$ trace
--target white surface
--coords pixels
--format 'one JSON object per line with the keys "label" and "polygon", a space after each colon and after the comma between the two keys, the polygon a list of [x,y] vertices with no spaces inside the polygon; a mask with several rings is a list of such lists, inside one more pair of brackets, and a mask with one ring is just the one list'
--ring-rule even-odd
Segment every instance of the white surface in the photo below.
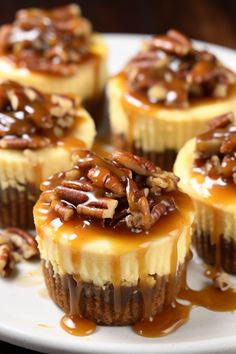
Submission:
{"label": "white surface", "polygon": [[[20,267],[18,278],[6,280],[0,279],[0,339],[25,347],[45,352],[58,354],[63,353],[138,354],[199,354],[216,353],[232,354],[236,352],[236,314],[212,312],[198,307],[192,311],[189,322],[174,333],[166,337],[151,339],[141,337],[132,332],[131,328],[103,327],[98,327],[96,333],[87,337],[75,337],[68,334],[61,329],[59,323],[63,314],[49,299],[42,296],[44,286],[38,263],[23,263]],[[110,49],[110,72],[114,73],[119,70],[132,54],[137,51],[138,46],[141,36],[105,35]],[[216,46],[210,46],[211,50],[215,51],[225,63],[236,70],[236,53],[231,50]],[[202,268],[196,261],[190,265],[189,276],[193,286],[198,287],[203,283]]]}

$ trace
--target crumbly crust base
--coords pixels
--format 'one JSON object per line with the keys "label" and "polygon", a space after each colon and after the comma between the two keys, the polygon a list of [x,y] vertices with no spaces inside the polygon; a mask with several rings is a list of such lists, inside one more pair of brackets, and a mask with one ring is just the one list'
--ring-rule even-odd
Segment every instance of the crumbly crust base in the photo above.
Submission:
{"label": "crumbly crust base", "polygon": [[219,243],[214,245],[211,241],[212,238],[210,234],[203,231],[199,232],[200,231],[195,231],[193,235],[193,242],[199,257],[201,257],[206,264],[213,266],[217,266],[221,268],[228,273],[236,275],[236,243],[233,239],[225,238],[223,234],[219,238]]}
{"label": "crumbly crust base", "polygon": [[[141,289],[140,285],[134,286],[121,286],[117,289],[110,283],[106,284],[102,287],[96,286],[92,283],[82,281],[76,282],[71,275],[62,276],[54,272],[52,265],[42,260],[42,264],[45,282],[50,295],[53,301],[67,313],[74,314],[79,313],[84,317],[91,320],[101,325],[117,325],[121,326],[133,324],[145,317],[144,298],[148,297],[148,304],[151,308],[148,309],[149,316],[154,316],[160,312],[165,305],[169,304],[175,300],[182,285],[185,277],[185,273],[188,256],[185,262],[179,266],[176,275],[162,276],[153,276],[154,281],[153,286],[149,285]],[[147,306],[147,298],[145,300]]]}
{"label": "crumbly crust base", "polygon": [[16,188],[12,187],[8,187],[4,189],[0,189],[0,228],[13,227],[17,227],[25,229],[34,229],[33,212],[33,208],[40,194],[39,188],[31,184],[22,184],[20,190]]}

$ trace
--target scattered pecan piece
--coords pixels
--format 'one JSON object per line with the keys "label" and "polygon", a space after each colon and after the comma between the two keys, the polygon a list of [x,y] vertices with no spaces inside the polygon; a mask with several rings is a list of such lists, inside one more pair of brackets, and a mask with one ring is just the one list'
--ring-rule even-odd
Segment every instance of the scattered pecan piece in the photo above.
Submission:
{"label": "scattered pecan piece", "polygon": [[9,276],[15,268],[17,262],[21,261],[22,258],[28,260],[28,259],[39,255],[39,251],[38,250],[36,241],[34,237],[28,232],[18,228],[8,228],[0,233],[0,276],[5,277]]}
{"label": "scattered pecan piece", "polygon": [[0,246],[0,275],[1,277],[5,277],[9,276],[14,269],[15,267],[16,262],[12,254],[12,251],[9,245],[7,244],[3,244],[1,245]]}
{"label": "scattered pecan piece", "polygon": [[35,239],[30,233],[24,230],[17,228],[9,228],[5,230],[5,231],[10,241],[13,244],[14,248],[14,252],[16,252],[25,259],[28,259],[38,255],[39,253],[36,240]]}
{"label": "scattered pecan piece", "polygon": [[228,290],[232,288],[232,284],[227,273],[223,272],[222,272],[218,274],[214,280],[214,284],[216,288],[223,292]]}

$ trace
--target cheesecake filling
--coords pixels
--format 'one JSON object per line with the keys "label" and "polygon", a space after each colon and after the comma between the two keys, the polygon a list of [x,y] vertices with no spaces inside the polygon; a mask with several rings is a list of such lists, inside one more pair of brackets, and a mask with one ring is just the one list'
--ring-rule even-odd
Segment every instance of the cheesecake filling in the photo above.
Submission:
{"label": "cheesecake filling", "polygon": [[112,159],[103,159],[88,151],[84,151],[75,157],[75,164],[73,169],[67,172],[59,174],[50,179],[42,185],[43,192],[34,209],[34,216],[38,237],[38,241],[42,259],[52,265],[55,273],[62,275],[68,274],[73,276],[76,281],[91,282],[98,286],[102,286],[109,282],[115,286],[144,284],[152,286],[155,282],[155,275],[161,276],[170,274],[175,275],[180,265],[184,263],[189,253],[190,235],[190,227],[192,220],[192,205],[190,199],[185,195],[177,190],[177,179],[173,174],[161,170],[149,161],[131,154],[118,151],[113,154]]}
{"label": "cheesecake filling", "polygon": [[37,71],[43,73],[48,73],[63,76],[69,76],[76,72],[78,64],[89,59],[93,54],[90,50],[92,39],[92,28],[90,22],[82,16],[79,6],[75,4],[71,4],[60,7],[57,7],[50,10],[46,10],[37,8],[24,9],[17,12],[13,23],[2,26],[0,30],[0,55],[6,57],[20,68],[27,68],[32,71]]}

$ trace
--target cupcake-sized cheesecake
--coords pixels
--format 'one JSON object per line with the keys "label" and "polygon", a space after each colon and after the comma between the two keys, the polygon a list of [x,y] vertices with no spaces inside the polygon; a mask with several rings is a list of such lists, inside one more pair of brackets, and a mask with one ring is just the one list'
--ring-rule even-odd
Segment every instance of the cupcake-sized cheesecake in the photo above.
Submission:
{"label": "cupcake-sized cheesecake", "polygon": [[0,85],[0,227],[18,226],[24,228],[33,228],[33,217],[32,210],[40,192],[39,188],[42,181],[58,171],[65,170],[72,166],[71,153],[80,148],[91,147],[95,133],[94,122],[86,111],[78,104],[74,98],[65,96],[44,94],[32,88],[23,86],[11,81],[2,81]]}
{"label": "cupcake-sized cheesecake", "polygon": [[79,315],[104,325],[128,325],[144,318],[151,318],[160,312],[164,306],[174,301],[180,289],[189,255],[190,237],[190,228],[193,218],[193,210],[190,198],[177,189],[177,178],[171,173],[163,171],[148,160],[125,152],[116,151],[110,158],[103,159],[88,151],[83,151],[76,157],[74,168],[66,172],[57,174],[41,185],[42,193],[34,209],[34,217],[46,284],[52,299],[69,315]]}
{"label": "cupcake-sized cheesecake", "polygon": [[107,77],[107,49],[102,38],[99,34],[93,33],[91,24],[88,20],[81,16],[81,12],[79,6],[74,4],[48,10],[33,8],[21,10],[17,12],[13,23],[4,25],[0,28],[0,77],[6,79],[14,80],[22,84],[31,86],[48,93],[70,94],[77,95],[84,101],[91,104],[96,102],[102,95]]}
{"label": "cupcake-sized cheesecake", "polygon": [[195,206],[194,237],[194,244],[199,255],[208,265],[215,265],[230,273],[236,274],[236,169],[236,126],[233,122],[233,114],[228,113],[212,120],[209,124],[211,129],[207,132],[200,135],[186,143],[179,153],[174,168],[175,172],[180,178],[179,187],[192,198]]}
{"label": "cupcake-sized cheesecake", "polygon": [[174,30],[169,30],[165,35],[153,36],[144,43],[139,53],[129,61],[121,73],[111,78],[108,91],[109,95],[111,128],[117,144],[121,147],[126,146],[130,150],[152,160],[156,164],[167,169],[171,169],[177,153],[187,140],[204,130],[207,121],[218,115],[230,111],[236,111],[236,85],[235,74],[228,69],[212,54],[205,50],[198,50],[186,36]]}

